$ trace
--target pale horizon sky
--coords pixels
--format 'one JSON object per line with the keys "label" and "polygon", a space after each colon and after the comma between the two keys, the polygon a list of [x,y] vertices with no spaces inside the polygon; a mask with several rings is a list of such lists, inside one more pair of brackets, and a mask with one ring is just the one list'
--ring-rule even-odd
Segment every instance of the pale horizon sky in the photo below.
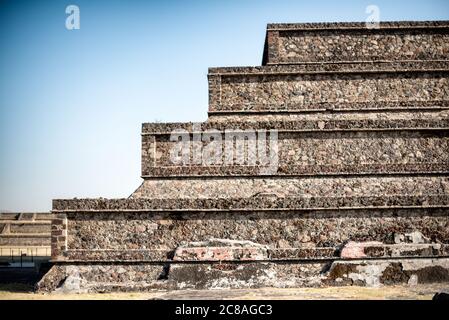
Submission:
{"label": "pale horizon sky", "polygon": [[[247,0],[207,1],[100,1],[96,0],[50,1],[0,0],[0,210],[19,211],[46,211],[51,209],[52,198],[95,197],[118,198],[128,197],[140,184],[140,138],[141,122],[173,122],[204,121],[207,116],[208,100],[207,67],[261,65],[266,23],[356,21],[365,21],[368,15],[365,10],[368,5],[378,5],[381,21],[404,20],[449,20],[449,2],[442,0],[412,1],[366,1],[362,0],[340,1]],[[80,8],[81,30],[67,30],[65,7],[74,4]]]}

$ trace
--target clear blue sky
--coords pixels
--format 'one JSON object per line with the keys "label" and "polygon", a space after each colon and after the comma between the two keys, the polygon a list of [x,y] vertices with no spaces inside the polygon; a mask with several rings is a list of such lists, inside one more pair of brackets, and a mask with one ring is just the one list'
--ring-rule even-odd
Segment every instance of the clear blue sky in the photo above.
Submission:
{"label": "clear blue sky", "polygon": [[[449,1],[442,0],[410,1],[362,1],[300,1],[232,0],[212,1],[83,1],[29,1],[0,1],[0,210],[24,210],[29,211],[50,210],[52,198],[93,197],[127,197],[140,183],[140,130],[142,122],[162,121],[167,122],[206,120],[207,107],[207,68],[215,66],[238,66],[259,65],[261,61],[266,24],[278,22],[366,21],[365,7],[371,4],[379,6],[382,21],[395,20],[449,20]],[[81,15],[81,29],[70,31],[65,28],[65,7],[71,4],[79,5]]]}

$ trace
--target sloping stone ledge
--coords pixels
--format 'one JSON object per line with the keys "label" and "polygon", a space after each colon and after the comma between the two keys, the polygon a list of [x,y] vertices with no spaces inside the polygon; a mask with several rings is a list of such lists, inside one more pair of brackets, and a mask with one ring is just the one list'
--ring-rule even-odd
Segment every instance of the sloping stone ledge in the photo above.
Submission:
{"label": "sloping stone ledge", "polygon": [[[419,174],[423,175],[436,174],[444,175],[449,173],[449,165],[446,163],[413,163],[411,164],[385,164],[341,165],[329,166],[323,165],[300,166],[290,165],[280,165],[272,176],[330,176],[353,175],[414,175]],[[141,177],[145,179],[151,178],[184,177],[198,177],[213,176],[218,177],[241,176],[267,176],[270,174],[261,174],[261,169],[266,168],[263,166],[196,166],[191,165],[189,166],[168,166],[148,167],[145,172]]]}
{"label": "sloping stone ledge", "polygon": [[163,264],[55,264],[36,286],[37,292],[52,292],[56,291],[73,292],[132,291],[154,289],[203,289],[276,287],[281,288],[339,286],[353,285],[358,286],[376,286],[400,284],[414,285],[420,283],[449,282],[449,258],[435,258],[433,259],[371,260],[343,261],[308,263],[301,262],[279,263],[274,262],[228,263],[207,263],[189,264],[179,263],[168,266]]}
{"label": "sloping stone ledge", "polygon": [[[236,132],[249,129],[256,130],[276,130],[279,132],[317,132],[340,131],[406,131],[410,130],[417,131],[423,131],[432,130],[445,131],[449,130],[449,115],[440,114],[436,113],[436,115],[431,114],[426,118],[397,119],[393,118],[373,119],[343,119],[337,120],[324,118],[320,119],[284,121],[273,120],[261,121],[238,121],[191,123],[143,123],[141,136],[171,135],[175,130],[182,130],[191,133],[201,133],[206,130],[212,130]],[[242,111],[220,111],[219,113],[229,113],[233,114],[241,112],[253,112],[260,113],[257,111],[246,110],[242,105]],[[444,106],[449,110],[449,102],[443,102]],[[428,103],[424,103],[419,105],[423,108],[426,104],[433,105]]]}
{"label": "sloping stone ledge", "polygon": [[217,76],[221,75],[230,76],[252,75],[261,74],[265,75],[296,74],[317,74],[340,73],[398,73],[405,72],[409,73],[418,72],[442,72],[449,71],[449,60],[434,60],[422,61],[417,60],[413,61],[379,61],[375,62],[369,61],[330,62],[324,63],[319,62],[283,65],[283,64],[260,66],[232,67],[218,67],[208,68],[209,76]]}
{"label": "sloping stone ledge", "polygon": [[[367,31],[366,22],[316,22],[312,23],[271,23],[267,24],[267,30],[332,30],[357,29]],[[390,29],[394,30],[399,29],[411,29],[413,30],[423,28],[427,29],[442,28],[449,29],[449,21],[441,20],[439,21],[391,21],[379,22],[379,26],[381,30]]]}
{"label": "sloping stone ledge", "polygon": [[74,249],[66,250],[62,256],[55,257],[52,261],[69,263],[84,262],[100,263],[105,262],[132,262],[136,263],[151,262],[192,262],[205,261],[209,262],[252,261],[327,261],[367,259],[396,259],[417,258],[449,257],[449,244],[432,243],[428,244],[384,244],[380,243],[374,244],[361,244],[360,246],[359,254],[350,256],[342,253],[338,247],[288,248],[271,248],[267,246],[227,247],[219,246],[179,247],[174,250],[158,249],[115,250],[107,249]]}
{"label": "sloping stone ledge", "polygon": [[352,197],[311,197],[303,198],[299,197],[279,198],[277,196],[268,195],[249,198],[235,199],[114,199],[61,199],[53,200],[53,213],[74,211],[75,212],[120,211],[128,210],[131,211],[168,211],[172,210],[187,211],[200,211],[204,210],[221,211],[229,211],[233,210],[240,211],[247,209],[252,211],[257,210],[315,210],[319,209],[338,210],[364,208],[362,209],[373,208],[414,208],[449,207],[449,195],[407,196],[374,196]]}

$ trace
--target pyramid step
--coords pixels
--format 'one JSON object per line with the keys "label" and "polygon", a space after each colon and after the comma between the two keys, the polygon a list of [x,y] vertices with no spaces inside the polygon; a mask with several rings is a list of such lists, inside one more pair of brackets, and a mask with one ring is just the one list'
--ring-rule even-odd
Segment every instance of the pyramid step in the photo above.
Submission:
{"label": "pyramid step", "polygon": [[36,213],[34,217],[34,220],[37,221],[42,220],[46,220],[51,221],[53,217],[53,214],[51,213]]}
{"label": "pyramid step", "polygon": [[[238,202],[233,205],[234,208],[240,205],[248,206],[243,199],[254,204],[256,210],[260,197],[272,199],[275,203],[284,201],[288,208],[289,198],[304,199],[302,204],[296,204],[298,208],[336,206],[341,200],[347,206],[366,206],[377,203],[376,207],[381,204],[392,205],[400,203],[404,206],[415,205],[422,206],[434,204],[444,204],[449,197],[449,176],[389,176],[385,177],[369,176],[354,176],[350,177],[262,177],[255,178],[241,177],[217,177],[205,179],[167,179],[163,180],[151,179],[145,180],[132,196],[137,199],[141,198],[158,202],[163,207],[170,206],[171,200],[176,203],[173,195],[175,195],[179,204],[189,208],[189,201],[192,201],[192,205],[203,200],[207,203],[214,198],[224,201],[223,206],[234,199],[241,199],[242,203]],[[97,207],[95,201],[85,203]],[[428,202],[420,197],[430,197]],[[54,205],[64,205],[58,201]],[[184,205],[182,201],[187,201]]]}
{"label": "pyramid step", "polygon": [[[331,258],[336,248],[350,240],[357,242],[379,242],[369,244],[369,250],[359,246],[348,247],[343,253],[349,258],[354,254],[363,253],[369,257],[432,256],[447,256],[449,252],[449,231],[444,228],[448,220],[448,199],[443,190],[434,190],[440,181],[433,181],[433,185],[420,186],[418,181],[401,190],[401,185],[369,186],[370,191],[362,187],[361,181],[354,182],[353,191],[348,190],[344,182],[323,187],[322,194],[329,194],[320,199],[310,196],[317,186],[309,181],[301,181],[309,193],[297,198],[260,195],[244,199],[226,199],[220,198],[198,199],[91,199],[54,200],[53,210],[66,215],[68,221],[67,236],[60,243],[63,252],[55,252],[60,258],[87,261],[108,261],[171,259],[167,252],[179,248],[188,248],[183,256],[187,259],[225,260],[229,258],[250,256],[257,259],[275,259]],[[210,248],[223,247],[223,240],[235,248],[246,243],[257,250],[244,252],[237,250],[235,254],[221,250],[205,250],[206,246]],[[421,189],[416,193],[437,194],[432,201],[431,196],[400,196],[396,194],[408,194],[416,186]],[[96,223],[101,224],[102,228],[93,228],[86,224],[86,216],[95,217]],[[374,194],[379,194],[383,186],[389,188],[388,194],[376,200]],[[330,190],[347,193],[339,199],[329,195]],[[371,195],[364,199],[359,198],[355,203],[355,194],[364,192]],[[396,251],[396,243],[411,243],[400,251]],[[321,208],[328,204],[327,210],[318,210],[318,204],[322,199]],[[224,183],[222,189],[233,189],[232,185]],[[120,239],[121,247],[108,239]],[[442,232],[434,233],[434,228],[440,228]],[[279,186],[279,193],[288,186]],[[273,181],[267,181],[265,185],[272,185]],[[254,189],[254,184],[247,187]],[[312,248],[323,248],[317,251]],[[217,243],[218,238],[222,244]]]}
{"label": "pyramid step", "polygon": [[[178,134],[169,130],[175,128],[176,124],[169,124],[164,127],[144,126],[142,138],[142,174],[143,178],[158,177],[215,176],[256,176],[265,174],[286,176],[335,175],[351,174],[356,175],[373,175],[449,173],[449,115],[426,113],[409,118],[379,116],[366,119],[327,117],[278,121],[265,120],[248,122],[209,122],[196,128],[191,124],[177,124],[185,132],[194,133],[202,140],[211,128],[216,128],[214,135],[222,140],[212,143],[206,139],[203,145],[198,146],[194,144],[192,135]],[[187,156],[174,157],[173,152],[181,147],[187,149]],[[236,143],[229,150],[227,140],[233,134]],[[211,147],[218,150],[213,157],[208,157]],[[266,157],[259,156],[263,146]],[[186,139],[186,144],[178,142],[179,138]],[[268,131],[275,128],[276,132]],[[194,157],[194,150],[198,151]]]}
{"label": "pyramid step", "polygon": [[35,213],[31,213],[28,212],[24,213],[20,213],[18,219],[18,220],[33,221],[35,216]]}
{"label": "pyramid step", "polygon": [[294,112],[343,111],[347,112],[381,110],[410,110],[449,108],[449,61],[433,63],[414,62],[407,65],[400,64],[396,67],[388,63],[381,67],[370,64],[340,65],[296,66],[275,66],[236,68],[209,68],[209,114],[219,113]]}
{"label": "pyramid step", "polygon": [[277,64],[369,61],[446,60],[449,50],[449,21],[415,22],[405,22],[379,22],[378,27],[364,23],[312,23],[290,24],[268,24],[267,29],[262,65]]}
{"label": "pyramid step", "polygon": [[3,220],[15,220],[19,218],[20,213],[14,213],[4,212],[0,212],[0,221]]}
{"label": "pyramid step", "polygon": [[36,234],[26,233],[17,233],[11,234],[0,234],[0,246],[49,246],[51,238],[50,239],[50,234],[34,233]]}
{"label": "pyramid step", "polygon": [[10,222],[9,227],[9,232],[12,234],[29,234],[27,233],[35,234],[39,234],[43,233],[46,234],[50,234],[51,230],[51,221],[41,221],[37,222],[35,221],[28,223],[23,223],[15,221],[16,222]]}

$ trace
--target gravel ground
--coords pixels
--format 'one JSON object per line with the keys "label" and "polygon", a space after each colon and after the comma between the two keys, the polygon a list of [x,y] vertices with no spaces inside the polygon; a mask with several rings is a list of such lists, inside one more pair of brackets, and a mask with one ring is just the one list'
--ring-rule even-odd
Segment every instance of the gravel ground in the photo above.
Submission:
{"label": "gravel ground", "polygon": [[430,300],[437,291],[445,290],[449,289],[449,283],[444,284],[440,284],[409,286],[386,286],[377,288],[355,287],[304,288],[286,289],[272,288],[248,289],[194,290],[157,291],[122,293],[102,293],[80,294],[64,294],[60,293],[46,294],[40,294],[31,292],[29,287],[22,285],[0,285],[0,300],[19,300],[23,299],[40,300],[70,300],[85,299],[94,300],[117,299],[135,299],[139,300],[158,299],[234,299],[251,300],[278,299],[285,300],[298,299],[302,300],[319,299],[338,299],[343,300],[347,299],[394,300],[402,299],[425,300]]}

